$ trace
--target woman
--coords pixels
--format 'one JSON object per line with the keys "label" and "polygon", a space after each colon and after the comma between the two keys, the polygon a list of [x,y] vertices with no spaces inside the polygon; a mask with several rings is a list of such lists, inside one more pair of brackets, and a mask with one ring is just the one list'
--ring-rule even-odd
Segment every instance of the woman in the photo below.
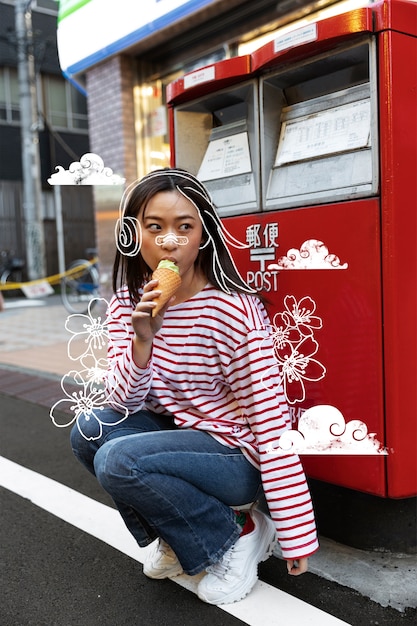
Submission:
{"label": "woman", "polygon": [[[318,547],[313,511],[304,473],[297,455],[278,453],[277,440],[291,425],[268,331],[269,321],[261,300],[247,285],[235,267],[226,244],[237,244],[222,226],[205,187],[189,173],[168,168],[151,173],[128,189],[122,202],[123,211],[117,230],[118,249],[114,266],[113,285],[115,293],[109,308],[109,366],[106,382],[110,408],[106,410],[102,438],[89,442],[76,427],[71,434],[74,453],[111,495],[126,524],[141,547],[156,540],[144,565],[144,574],[155,579],[208,571],[198,585],[198,597],[214,605],[238,601],[250,592],[257,579],[257,565],[271,554],[277,536],[290,574],[297,575],[306,571],[308,558]],[[160,292],[151,274],[162,258],[177,264],[182,281],[178,291],[155,317],[151,315]],[[243,506],[255,502],[264,492],[270,515]],[[129,409],[129,417],[122,422],[116,409],[122,405]]]}

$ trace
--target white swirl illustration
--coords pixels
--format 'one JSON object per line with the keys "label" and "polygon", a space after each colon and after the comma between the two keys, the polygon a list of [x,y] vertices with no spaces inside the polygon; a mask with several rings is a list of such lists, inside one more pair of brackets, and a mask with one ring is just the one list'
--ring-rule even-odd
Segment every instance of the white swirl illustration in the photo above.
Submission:
{"label": "white swirl illustration", "polygon": [[142,242],[142,232],[139,224],[136,218],[123,216],[116,221],[115,228],[115,239],[117,248],[122,255],[132,257],[136,257],[141,248]]}

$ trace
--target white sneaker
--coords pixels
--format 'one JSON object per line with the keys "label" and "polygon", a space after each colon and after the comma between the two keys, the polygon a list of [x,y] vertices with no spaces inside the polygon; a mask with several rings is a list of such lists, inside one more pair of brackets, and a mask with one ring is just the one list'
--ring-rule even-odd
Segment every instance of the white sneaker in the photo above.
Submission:
{"label": "white sneaker", "polygon": [[250,513],[256,527],[252,532],[239,538],[235,544],[228,550],[219,562],[207,568],[207,574],[198,585],[198,597],[205,602],[212,604],[225,604],[235,602],[245,597],[252,589],[258,579],[258,563],[265,560],[272,554],[276,541],[276,533],[274,524],[270,518],[259,511],[255,510]]}
{"label": "white sneaker", "polygon": [[154,544],[150,550],[146,560],[143,565],[143,572],[147,577],[155,579],[163,579],[177,576],[183,573],[182,567],[175,554],[168,544],[163,539],[159,538]]}

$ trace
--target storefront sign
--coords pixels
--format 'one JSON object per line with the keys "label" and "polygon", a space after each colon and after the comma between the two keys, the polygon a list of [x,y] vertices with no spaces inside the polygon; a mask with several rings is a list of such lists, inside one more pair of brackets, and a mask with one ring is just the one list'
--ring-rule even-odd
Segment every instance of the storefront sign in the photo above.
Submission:
{"label": "storefront sign", "polygon": [[143,3],[136,0],[86,0],[61,0],[59,4],[58,27],[58,51],[61,68],[66,75],[72,76],[82,72],[106,58],[118,53],[166,28],[211,4],[218,0],[146,0],[146,11],[143,10]]}

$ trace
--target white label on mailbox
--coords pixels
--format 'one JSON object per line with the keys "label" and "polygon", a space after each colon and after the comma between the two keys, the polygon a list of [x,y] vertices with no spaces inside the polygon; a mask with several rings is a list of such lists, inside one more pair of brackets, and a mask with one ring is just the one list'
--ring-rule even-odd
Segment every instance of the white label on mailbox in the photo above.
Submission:
{"label": "white label on mailbox", "polygon": [[361,100],[286,122],[283,122],[274,167],[297,161],[364,148],[370,145],[370,135],[371,113],[370,100]]}
{"label": "white label on mailbox", "polygon": [[193,87],[202,83],[208,82],[215,79],[215,66],[210,66],[193,72],[184,76],[184,89],[187,89]]}
{"label": "white label on mailbox", "polygon": [[312,24],[284,34],[278,37],[274,41],[274,53],[304,44],[317,39],[317,23]]}
{"label": "white label on mailbox", "polygon": [[226,137],[214,140],[209,143],[204,158],[197,176],[201,181],[208,181],[237,175],[252,172],[247,131]]}

